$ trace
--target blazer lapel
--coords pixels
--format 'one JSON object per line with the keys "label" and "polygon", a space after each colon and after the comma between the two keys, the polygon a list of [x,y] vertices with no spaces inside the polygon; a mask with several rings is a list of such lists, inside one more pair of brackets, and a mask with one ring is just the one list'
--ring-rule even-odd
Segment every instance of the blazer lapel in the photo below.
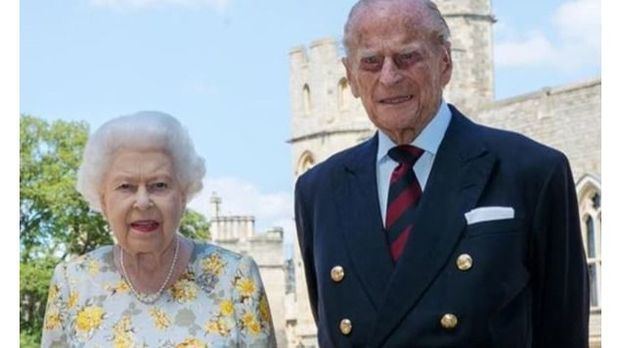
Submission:
{"label": "blazer lapel", "polygon": [[464,213],[475,205],[486,184],[495,162],[494,156],[487,151],[476,136],[479,129],[451,106],[452,119],[437,153],[433,166],[419,205],[413,231],[408,240],[402,256],[397,264],[386,291],[385,300],[379,310],[375,327],[374,334],[370,336],[371,346],[381,346],[392,331],[396,329],[402,319],[420,299],[427,289],[445,266],[458,242],[465,227]]}
{"label": "blazer lapel", "polygon": [[378,136],[376,135],[353,153],[345,165],[345,180],[337,189],[342,191],[335,196],[342,200],[336,204],[341,209],[340,213],[343,223],[342,231],[346,245],[353,263],[354,272],[360,279],[376,310],[382,301],[388,281],[393,270],[393,266],[383,229],[377,190],[376,173],[376,155],[378,140]]}

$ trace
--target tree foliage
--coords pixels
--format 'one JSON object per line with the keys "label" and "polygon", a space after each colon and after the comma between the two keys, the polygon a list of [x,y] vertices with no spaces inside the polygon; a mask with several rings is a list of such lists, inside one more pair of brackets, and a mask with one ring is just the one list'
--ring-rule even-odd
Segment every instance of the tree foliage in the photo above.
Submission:
{"label": "tree foliage", "polygon": [[181,220],[179,231],[182,235],[195,240],[200,240],[205,241],[210,239],[209,229],[209,225],[206,219],[202,214],[188,208],[185,212]]}
{"label": "tree foliage", "polygon": [[[21,347],[34,347],[39,345],[49,283],[55,265],[73,255],[81,255],[102,245],[114,243],[108,226],[102,215],[89,209],[88,205],[75,189],[77,171],[88,136],[89,125],[85,122],[55,121],[51,123],[32,116],[22,115],[20,122],[20,333]],[[193,239],[204,240],[209,238],[208,222],[200,213],[188,209],[182,217],[180,232],[184,235]]]}
{"label": "tree foliage", "polygon": [[37,259],[33,259],[27,262],[20,263],[20,343],[21,347],[37,347],[41,344],[39,343],[47,299],[47,294],[54,267],[58,260],[54,258],[41,258]]}
{"label": "tree foliage", "polygon": [[107,230],[107,225],[101,215],[90,210],[87,204],[75,189],[76,175],[88,134],[88,125],[83,122],[56,121],[51,124],[32,116],[22,116],[20,124],[20,225],[21,259],[24,263],[34,258],[55,256],[64,259],[68,255],[83,254],[103,244],[109,244],[113,241]]}

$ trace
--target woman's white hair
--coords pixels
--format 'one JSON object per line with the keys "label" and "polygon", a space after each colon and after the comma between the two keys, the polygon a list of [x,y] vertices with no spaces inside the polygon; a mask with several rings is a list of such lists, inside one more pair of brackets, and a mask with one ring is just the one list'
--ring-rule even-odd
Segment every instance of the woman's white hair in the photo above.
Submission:
{"label": "woman's white hair", "polygon": [[204,159],[195,152],[194,146],[187,130],[172,116],[164,113],[151,111],[145,111],[118,117],[106,122],[93,133],[89,138],[84,151],[82,163],[78,171],[76,188],[83,196],[94,211],[101,211],[101,190],[105,175],[118,150],[153,151],[161,151],[169,155],[172,160],[176,176],[181,186],[187,202],[202,189],[202,180],[206,172]]}

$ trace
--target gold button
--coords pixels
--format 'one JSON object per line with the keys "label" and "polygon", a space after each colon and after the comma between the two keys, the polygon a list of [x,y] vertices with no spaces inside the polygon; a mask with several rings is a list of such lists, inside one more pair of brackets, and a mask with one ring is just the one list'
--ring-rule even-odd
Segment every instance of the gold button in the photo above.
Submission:
{"label": "gold button", "polygon": [[449,313],[445,313],[442,317],[440,322],[442,327],[446,329],[453,329],[457,326],[458,322],[458,321],[457,317],[453,314]]}
{"label": "gold button", "polygon": [[331,279],[335,282],[341,282],[344,277],[344,270],[342,266],[337,265],[332,268],[330,273],[331,275]]}
{"label": "gold button", "polygon": [[350,320],[345,318],[340,321],[340,325],[339,326],[341,333],[345,335],[349,335],[352,330],[352,324]]}
{"label": "gold button", "polygon": [[460,255],[459,255],[456,261],[457,266],[459,270],[463,271],[467,271],[468,270],[472,267],[473,263],[473,261],[472,257],[468,254],[462,254]]}

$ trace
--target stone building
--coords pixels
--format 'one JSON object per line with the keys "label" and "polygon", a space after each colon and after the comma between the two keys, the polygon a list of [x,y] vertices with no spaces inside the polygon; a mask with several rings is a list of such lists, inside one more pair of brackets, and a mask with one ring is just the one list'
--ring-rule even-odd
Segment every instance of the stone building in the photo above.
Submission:
{"label": "stone building", "polygon": [[245,255],[250,255],[257,263],[269,303],[275,328],[278,347],[286,347],[287,343],[285,328],[285,315],[286,265],[283,255],[283,228],[275,227],[263,233],[257,234],[254,225],[255,220],[253,216],[224,216],[220,214],[221,199],[214,192],[211,198],[211,214],[210,225],[211,241],[215,244]]}
{"label": "stone building", "polygon": [[[490,0],[435,0],[451,28],[454,66],[451,82],[446,88],[444,96],[447,101],[456,105],[476,122],[521,133],[564,152],[571,162],[580,208],[584,245],[588,259],[591,282],[591,309],[590,330],[592,347],[600,347],[600,274],[601,270],[600,247],[601,234],[600,137],[601,81],[598,79],[545,89],[502,100],[494,100],[493,36],[492,27],[495,21]],[[351,95],[344,68],[340,61],[341,51],[336,40],[328,38],[315,41],[307,48],[303,46],[292,48],[289,54],[290,66],[290,89],[292,113],[292,168],[295,178],[314,165],[339,151],[363,141],[374,134],[375,128],[369,121],[360,102]],[[293,263],[294,268],[295,291],[287,296],[287,334],[289,347],[316,347],[316,330],[310,310],[299,249],[295,247]]]}

